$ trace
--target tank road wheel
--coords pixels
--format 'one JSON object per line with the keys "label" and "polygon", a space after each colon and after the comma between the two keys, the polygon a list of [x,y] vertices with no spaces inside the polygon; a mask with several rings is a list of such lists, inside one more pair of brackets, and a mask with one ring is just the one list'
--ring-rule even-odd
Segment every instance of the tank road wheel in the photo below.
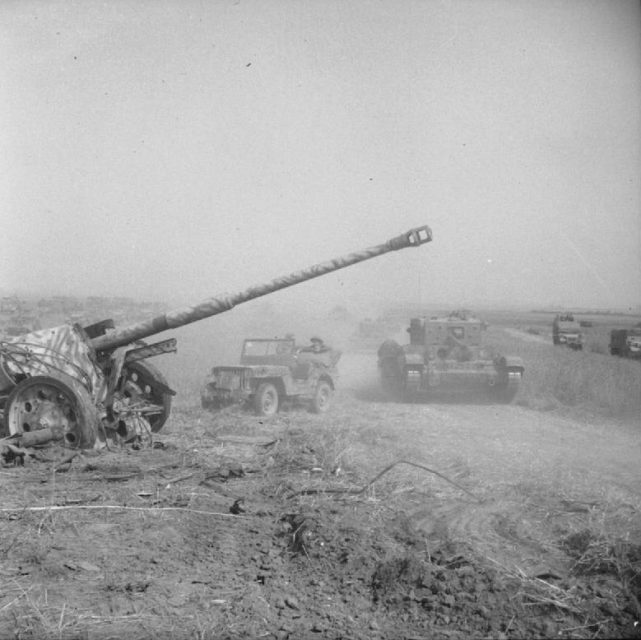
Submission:
{"label": "tank road wheel", "polygon": [[79,382],[65,376],[64,381],[48,376],[33,376],[22,381],[13,389],[6,401],[4,415],[5,427],[9,434],[19,434],[49,428],[63,431],[63,445],[70,448],[92,448],[96,442],[97,411],[89,393]]}
{"label": "tank road wheel", "polygon": [[144,361],[138,361],[126,365],[123,371],[124,380],[123,395],[133,401],[141,401],[157,407],[157,411],[145,415],[149,423],[152,432],[159,432],[167,421],[171,410],[172,394],[168,392],[169,388],[167,381],[159,370],[153,365]]}
{"label": "tank road wheel", "polygon": [[331,385],[326,381],[321,380],[317,385],[315,391],[314,396],[312,399],[311,408],[312,412],[320,414],[327,412],[331,404],[333,392]]}
{"label": "tank road wheel", "polygon": [[265,382],[260,384],[255,394],[253,402],[255,411],[257,415],[268,417],[274,415],[278,412],[279,404],[279,394],[274,384]]}

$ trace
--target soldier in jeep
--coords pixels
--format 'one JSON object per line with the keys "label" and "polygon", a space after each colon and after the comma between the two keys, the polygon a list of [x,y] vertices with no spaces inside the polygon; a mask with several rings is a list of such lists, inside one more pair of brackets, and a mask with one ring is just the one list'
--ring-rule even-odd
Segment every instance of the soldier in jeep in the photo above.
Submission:
{"label": "soldier in jeep", "polygon": [[330,347],[326,346],[324,342],[321,338],[315,336],[310,339],[310,345],[306,347],[301,348],[299,352],[306,353],[322,353],[330,351]]}

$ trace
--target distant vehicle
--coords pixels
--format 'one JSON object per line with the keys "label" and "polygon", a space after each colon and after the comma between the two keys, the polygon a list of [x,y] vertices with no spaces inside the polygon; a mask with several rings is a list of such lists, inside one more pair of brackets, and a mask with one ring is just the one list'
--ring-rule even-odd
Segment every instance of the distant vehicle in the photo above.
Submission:
{"label": "distant vehicle", "polygon": [[393,397],[402,400],[409,400],[437,389],[483,389],[497,402],[510,402],[518,391],[524,371],[524,366],[520,357],[504,356],[483,345],[482,333],[486,328],[486,324],[466,311],[456,311],[445,317],[423,318],[412,318],[408,330],[410,343],[402,346],[392,339],[383,342],[378,351],[378,366],[383,389]]}
{"label": "distant vehicle", "polygon": [[201,404],[203,408],[215,410],[230,404],[243,403],[253,406],[256,415],[269,416],[276,414],[285,400],[307,405],[312,412],[323,413],[329,409],[334,391],[337,375],[336,366],[341,352],[322,346],[314,351],[312,347],[298,347],[292,337],[271,339],[259,338],[246,339],[243,344],[239,366],[214,366],[206,378],[201,394]]}
{"label": "distant vehicle", "polygon": [[610,342],[609,347],[611,355],[641,360],[641,324],[629,329],[615,329],[610,332]]}
{"label": "distant vehicle", "polygon": [[583,334],[581,330],[581,326],[579,322],[575,320],[573,314],[569,313],[563,313],[557,315],[554,320],[552,328],[553,344],[558,346],[563,345],[575,350],[583,350]]}

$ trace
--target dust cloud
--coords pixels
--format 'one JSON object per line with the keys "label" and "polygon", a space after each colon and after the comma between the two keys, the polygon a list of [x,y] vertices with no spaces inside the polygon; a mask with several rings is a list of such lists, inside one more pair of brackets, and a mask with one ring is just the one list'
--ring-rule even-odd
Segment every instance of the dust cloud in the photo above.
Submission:
{"label": "dust cloud", "polygon": [[165,374],[171,387],[181,395],[189,396],[199,389],[206,375],[213,366],[238,364],[243,340],[252,337],[256,338],[283,337],[289,333],[295,337],[297,344],[306,345],[312,336],[318,335],[332,348],[342,353],[338,366],[340,388],[353,388],[372,385],[377,380],[376,347],[366,350],[358,349],[355,343],[360,317],[353,316],[344,309],[331,309],[324,313],[315,314],[305,310],[294,310],[282,309],[269,302],[250,303],[225,314],[172,330],[170,334],[178,340],[178,352],[156,358],[156,363]]}

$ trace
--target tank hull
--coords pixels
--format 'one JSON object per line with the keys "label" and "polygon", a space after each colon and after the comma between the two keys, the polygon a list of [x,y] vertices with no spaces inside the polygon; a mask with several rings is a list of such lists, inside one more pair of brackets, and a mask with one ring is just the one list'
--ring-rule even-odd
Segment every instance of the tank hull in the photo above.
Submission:
{"label": "tank hull", "polygon": [[385,341],[378,350],[378,366],[382,388],[389,394],[401,399],[426,398],[436,394],[455,392],[482,392],[492,399],[502,402],[510,402],[519,390],[525,367],[520,357],[505,357],[482,345],[483,323],[477,319],[454,315],[445,318],[413,319],[408,330],[411,344],[401,345],[392,340]]}

